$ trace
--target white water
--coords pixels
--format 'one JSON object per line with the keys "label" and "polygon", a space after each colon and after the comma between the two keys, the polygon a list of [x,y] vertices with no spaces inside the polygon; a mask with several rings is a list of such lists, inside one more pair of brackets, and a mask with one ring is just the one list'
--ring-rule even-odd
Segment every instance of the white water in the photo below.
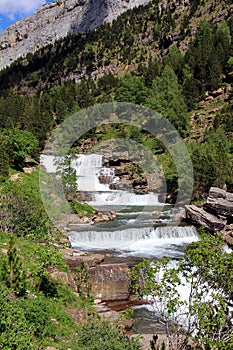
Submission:
{"label": "white water", "polygon": [[[143,195],[125,191],[117,190],[110,190],[108,183],[114,183],[120,180],[116,177],[114,169],[108,168],[102,166],[103,156],[99,154],[80,154],[70,163],[76,172],[78,189],[82,192],[89,192],[92,199],[89,204],[95,207],[106,206],[156,206],[163,206],[163,204],[158,202],[158,195],[154,193],[145,194]],[[57,170],[57,166],[55,163],[55,157],[51,155],[41,155],[41,165],[43,165],[48,173],[55,173]],[[99,182],[99,176],[103,176],[109,179],[105,185]]]}
{"label": "white water", "polygon": [[197,240],[197,234],[196,229],[192,226],[187,226],[185,227],[130,227],[123,229],[101,230],[101,231],[89,229],[85,231],[74,230],[70,232],[69,236],[72,246],[76,248],[93,249],[115,249],[122,252],[124,256],[128,256],[159,257],[165,256],[176,257],[181,256],[181,247],[193,241]]}
{"label": "white water", "polygon": [[[119,213],[114,228],[105,224],[96,226],[77,226],[70,231],[69,235],[72,246],[87,249],[116,249],[126,255],[150,256],[155,257],[168,256],[177,257],[181,255],[181,251],[183,246],[197,239],[197,234],[194,227],[177,227],[169,226],[170,218],[160,221],[167,226],[161,227],[155,227],[155,222],[151,212],[140,212],[138,209],[136,213]],[[113,190],[110,189],[108,183],[118,181],[114,169],[107,168],[102,166],[103,156],[99,154],[82,155],[71,161],[72,165],[76,172],[78,187],[83,193],[88,192],[91,196],[90,204],[96,207],[102,207],[107,206],[121,208],[128,207],[157,207],[161,207],[161,219],[162,215],[163,204],[158,202],[158,195],[154,193],[140,195],[132,192]],[[54,156],[44,156],[41,156],[41,163],[48,172],[56,172],[56,165],[54,165]],[[107,184],[101,184],[99,180],[100,175],[108,178]]]}

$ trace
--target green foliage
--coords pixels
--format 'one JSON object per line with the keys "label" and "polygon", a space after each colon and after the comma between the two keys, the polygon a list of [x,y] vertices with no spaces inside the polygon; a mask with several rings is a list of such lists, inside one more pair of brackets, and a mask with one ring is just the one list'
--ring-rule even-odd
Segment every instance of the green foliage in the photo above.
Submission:
{"label": "green foliage", "polygon": [[97,319],[92,319],[81,327],[77,334],[77,340],[76,338],[77,345],[77,349],[94,350],[140,350],[139,343],[137,339],[131,339],[127,336],[123,334],[122,330],[111,325],[106,321],[100,321]]}
{"label": "green foliage", "polygon": [[[0,323],[0,348],[8,350],[13,349],[43,349],[50,345],[65,350],[68,346],[73,350],[77,349],[74,344],[73,340],[78,329],[76,324],[70,315],[66,311],[67,308],[84,315],[87,313],[86,307],[90,314],[92,311],[89,299],[79,299],[74,294],[70,287],[52,279],[49,272],[53,268],[60,269],[68,274],[68,269],[63,257],[54,247],[48,246],[42,246],[18,237],[13,241],[13,235],[10,241],[10,245],[6,256],[1,252],[2,257],[1,260],[0,309],[1,316]],[[6,244],[9,240],[9,235],[0,233],[0,246],[5,248]],[[25,285],[24,274],[27,269],[27,285]]]}
{"label": "green foliage", "polygon": [[73,201],[72,203],[71,201],[71,206],[75,213],[82,216],[92,217],[96,210],[88,204],[86,203],[81,203]]}
{"label": "green foliage", "polygon": [[194,198],[200,198],[208,193],[211,186],[216,186],[221,188],[225,185],[227,180],[231,173],[231,165],[230,146],[229,141],[222,129],[219,129],[215,131],[210,131],[206,137],[206,141],[200,145],[194,142],[190,143],[188,146],[190,151],[194,169],[194,177],[195,183],[194,194]]}
{"label": "green foliage", "polygon": [[10,290],[6,289],[1,286],[0,289],[0,311],[1,315],[0,322],[0,348],[6,350],[23,350],[29,348],[35,350],[37,349],[33,336],[31,328],[27,322],[24,313],[22,309],[17,307],[18,300],[17,302],[10,293]]}
{"label": "green foliage", "polygon": [[9,246],[7,252],[7,258],[3,260],[1,278],[4,282],[7,287],[8,288],[14,291],[15,295],[20,296],[21,296],[25,295],[26,291],[26,271],[23,269],[22,262],[17,253],[17,250],[15,246],[14,236],[10,236]]}
{"label": "green foliage", "polygon": [[56,346],[56,344],[62,346],[62,339],[69,346],[76,331],[77,331],[77,327],[71,317],[63,309],[59,301],[49,299],[39,294],[35,295],[35,294],[28,298],[13,298],[8,289],[4,289],[1,285],[0,308],[1,313],[0,328],[0,347],[5,350],[16,349],[14,350],[30,348],[34,350],[48,346]]}
{"label": "green foliage", "polygon": [[12,164],[13,164],[15,168],[21,168],[24,166],[27,157],[31,157],[35,159],[39,158],[38,157],[38,142],[31,132],[17,129],[8,130],[3,128],[0,132],[3,136],[4,135],[8,137],[8,139],[9,159],[11,163]]}
{"label": "green foliage", "polygon": [[163,116],[168,118],[168,119],[174,126],[182,136],[186,135],[188,126],[187,112],[187,108],[179,86],[177,77],[172,68],[167,65],[162,72],[161,77],[157,77],[152,84],[152,90],[150,95],[147,101],[148,107],[152,108],[158,112]]}
{"label": "green foliage", "polygon": [[30,238],[42,241],[50,237],[50,223],[46,213],[37,187],[30,186],[26,181],[18,180],[14,182],[8,180],[1,189],[0,194],[1,198],[0,205],[0,214],[1,220],[0,227],[2,231],[16,234],[18,236],[26,236]]}
{"label": "green foliage", "polygon": [[85,299],[90,297],[91,287],[89,280],[89,275],[88,275],[86,266],[84,262],[81,262],[79,266],[76,269],[76,283],[80,297]]}
{"label": "green foliage", "polygon": [[[233,343],[232,322],[232,312],[229,308],[232,304],[233,289],[232,288],[232,264],[233,254],[226,252],[223,248],[224,243],[220,238],[216,238],[207,234],[206,232],[202,232],[199,241],[191,244],[185,249],[185,255],[177,264],[173,264],[167,259],[161,259],[152,263],[148,261],[144,261],[133,268],[131,275],[131,286],[133,291],[138,293],[141,297],[150,295],[156,312],[160,315],[162,321],[166,325],[168,341],[171,348],[182,349],[186,349],[189,338],[193,337],[198,348],[213,349],[230,349]],[[189,286],[188,296],[184,298],[181,293],[184,286]],[[225,271],[228,270],[228,278],[226,278]]]}
{"label": "green foliage", "polygon": [[121,311],[120,316],[121,319],[132,319],[134,315],[134,309],[133,307],[129,307],[125,309],[126,310]]}
{"label": "green foliage", "polygon": [[129,73],[127,73],[119,82],[119,86],[116,91],[116,100],[120,102],[129,102],[137,104],[143,104],[146,100],[147,94],[147,90],[140,78],[138,78],[135,76]]}
{"label": "green foliage", "polygon": [[231,103],[219,113],[216,116],[214,120],[214,128],[217,129],[220,127],[223,128],[226,133],[230,133],[233,132],[233,104]]}
{"label": "green foliage", "polygon": [[76,197],[76,193],[78,189],[77,186],[76,170],[72,167],[72,160],[73,160],[75,156],[74,152],[70,151],[70,154],[63,157],[63,159],[58,158],[57,163],[57,175],[61,176],[61,178],[64,190],[65,195],[68,200],[71,201]]}
{"label": "green foliage", "polygon": [[9,174],[10,163],[8,147],[8,137],[4,135],[0,134],[0,150],[1,148],[0,157],[0,182],[4,181],[8,178]]}

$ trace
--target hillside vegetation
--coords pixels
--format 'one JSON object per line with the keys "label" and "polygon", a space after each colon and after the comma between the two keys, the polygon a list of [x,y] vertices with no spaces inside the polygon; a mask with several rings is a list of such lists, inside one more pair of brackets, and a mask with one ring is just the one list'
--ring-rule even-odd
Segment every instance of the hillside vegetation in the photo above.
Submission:
{"label": "hillside vegetation", "polygon": [[[9,149],[9,134],[13,128],[31,132],[37,139],[39,150],[42,150],[50,132],[68,116],[74,112],[98,103],[113,101],[123,101],[143,105],[159,112],[169,119],[186,141],[193,160],[195,179],[194,198],[204,198],[211,185],[226,186],[230,191],[232,187],[231,173],[232,125],[232,78],[233,56],[232,46],[233,20],[231,13],[232,6],[227,2],[195,1],[186,6],[180,2],[171,3],[154,1],[149,4],[126,12],[111,24],[106,24],[91,32],[68,37],[40,50],[33,55],[29,54],[0,72],[0,117],[2,158],[1,177],[8,177],[8,169],[12,164],[12,155]],[[176,174],[166,174],[171,180],[171,188],[175,188]],[[14,162],[14,166],[23,166],[21,159],[21,163]]]}

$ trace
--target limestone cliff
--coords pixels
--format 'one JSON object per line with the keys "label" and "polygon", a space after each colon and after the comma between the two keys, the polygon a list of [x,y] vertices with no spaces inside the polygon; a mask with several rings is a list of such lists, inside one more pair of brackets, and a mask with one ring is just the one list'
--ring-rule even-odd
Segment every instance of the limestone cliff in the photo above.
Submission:
{"label": "limestone cliff", "polygon": [[68,34],[72,34],[95,28],[106,22],[110,22],[125,11],[131,8],[148,3],[150,0],[56,0],[42,6],[34,15],[17,22],[9,27],[0,37],[0,69],[11,64],[13,61],[21,56],[25,56],[29,52],[34,52],[39,48],[47,44],[53,43],[58,39],[64,37]]}

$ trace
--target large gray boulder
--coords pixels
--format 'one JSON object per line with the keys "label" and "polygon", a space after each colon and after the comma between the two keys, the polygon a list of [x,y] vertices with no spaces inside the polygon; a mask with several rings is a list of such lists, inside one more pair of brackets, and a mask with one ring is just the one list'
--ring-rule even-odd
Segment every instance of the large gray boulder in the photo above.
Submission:
{"label": "large gray boulder", "polygon": [[208,228],[209,230],[214,232],[222,230],[225,226],[227,222],[227,220],[218,218],[214,215],[205,211],[203,208],[200,208],[194,205],[189,205],[187,206],[186,207],[186,218],[193,224],[197,226],[204,226]]}
{"label": "large gray boulder", "polygon": [[216,187],[212,187],[209,192],[209,193],[206,204],[206,210],[218,216],[231,217],[233,217],[233,193],[230,193],[222,189],[220,189]]}

